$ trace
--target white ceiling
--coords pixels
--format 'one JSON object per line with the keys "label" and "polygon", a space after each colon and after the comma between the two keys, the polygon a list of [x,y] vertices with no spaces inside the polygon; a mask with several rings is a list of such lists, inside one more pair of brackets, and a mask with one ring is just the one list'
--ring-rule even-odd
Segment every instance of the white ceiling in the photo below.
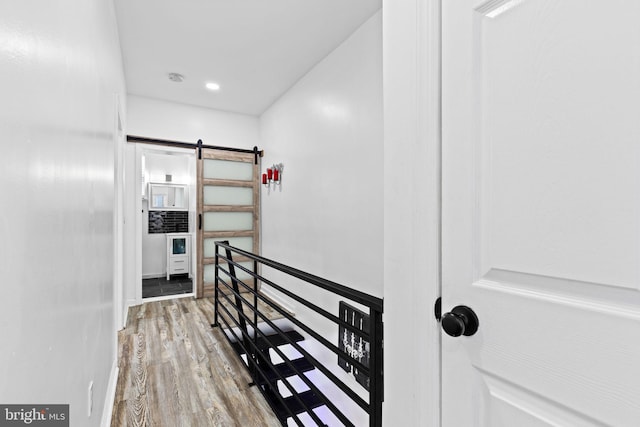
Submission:
{"label": "white ceiling", "polygon": [[[115,0],[128,93],[132,94],[246,114],[260,115],[282,94],[351,34],[381,7],[381,0]],[[167,78],[170,72],[181,73],[185,78],[183,83],[174,83]],[[222,88],[217,92],[208,91],[204,86],[207,81],[219,83]]]}

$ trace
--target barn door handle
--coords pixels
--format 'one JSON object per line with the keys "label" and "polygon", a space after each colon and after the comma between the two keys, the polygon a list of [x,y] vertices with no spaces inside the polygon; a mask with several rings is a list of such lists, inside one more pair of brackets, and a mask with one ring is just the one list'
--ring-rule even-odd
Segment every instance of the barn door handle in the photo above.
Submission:
{"label": "barn door handle", "polygon": [[478,329],[479,323],[478,318],[471,308],[464,306],[456,306],[449,312],[442,315],[441,320],[441,325],[444,331],[449,335],[453,337],[457,337],[461,335],[472,336]]}

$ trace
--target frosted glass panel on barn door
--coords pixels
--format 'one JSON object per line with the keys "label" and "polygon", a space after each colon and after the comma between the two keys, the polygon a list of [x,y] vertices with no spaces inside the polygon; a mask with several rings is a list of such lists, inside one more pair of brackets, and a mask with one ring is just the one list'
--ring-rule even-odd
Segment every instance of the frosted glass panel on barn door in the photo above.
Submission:
{"label": "frosted glass panel on barn door", "polygon": [[[198,264],[199,268],[196,293],[197,297],[209,297],[214,295],[215,283],[215,241],[229,240],[230,245],[258,254],[259,250],[259,166],[253,153],[242,153],[210,149],[203,149],[202,158],[198,160],[198,212],[200,216],[198,235]],[[238,277],[246,284],[253,285],[253,279],[249,274],[237,268]],[[245,267],[251,269],[254,264],[241,257],[234,257],[234,261],[240,262]]]}

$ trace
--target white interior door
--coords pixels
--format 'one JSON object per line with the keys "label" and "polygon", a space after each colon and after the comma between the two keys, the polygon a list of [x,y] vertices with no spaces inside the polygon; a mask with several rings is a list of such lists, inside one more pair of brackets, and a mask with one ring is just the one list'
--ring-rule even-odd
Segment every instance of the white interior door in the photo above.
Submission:
{"label": "white interior door", "polygon": [[639,426],[640,418],[640,2],[629,0],[443,0],[443,110],[442,279],[443,313],[460,304],[473,308],[480,321],[475,336],[442,337],[442,425],[446,427],[489,426]]}

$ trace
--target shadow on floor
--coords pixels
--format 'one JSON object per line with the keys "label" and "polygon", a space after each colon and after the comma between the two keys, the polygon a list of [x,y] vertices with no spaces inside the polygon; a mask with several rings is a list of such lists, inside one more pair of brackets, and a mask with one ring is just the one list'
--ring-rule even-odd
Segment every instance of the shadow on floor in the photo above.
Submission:
{"label": "shadow on floor", "polygon": [[186,275],[172,275],[170,280],[167,280],[166,277],[146,279],[143,279],[142,288],[142,297],[147,298],[183,294],[193,292],[193,288],[192,279]]}

